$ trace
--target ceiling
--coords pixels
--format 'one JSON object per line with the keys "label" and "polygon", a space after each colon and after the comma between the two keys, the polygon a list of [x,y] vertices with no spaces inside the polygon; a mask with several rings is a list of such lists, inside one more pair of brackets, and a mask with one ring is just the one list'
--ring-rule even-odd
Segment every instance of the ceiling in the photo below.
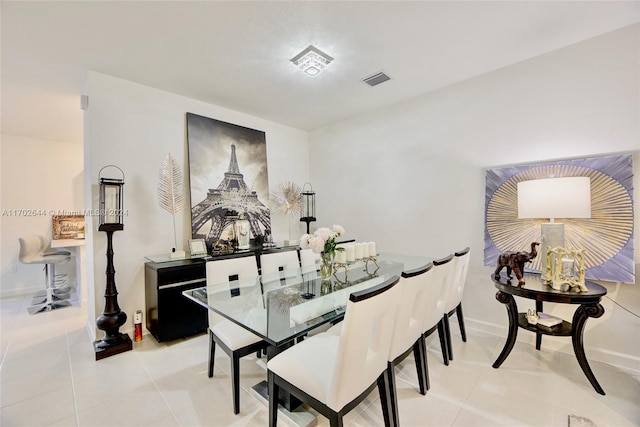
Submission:
{"label": "ceiling", "polygon": [[[422,1],[286,2],[214,1],[42,1],[1,1],[1,33],[2,133],[76,142],[82,142],[82,115],[80,104],[88,69],[225,107],[304,130],[312,130],[455,83],[640,21],[640,2],[636,1]],[[336,59],[319,76],[309,77],[288,61],[311,43]],[[373,88],[363,83],[362,79],[383,69],[392,79]]]}

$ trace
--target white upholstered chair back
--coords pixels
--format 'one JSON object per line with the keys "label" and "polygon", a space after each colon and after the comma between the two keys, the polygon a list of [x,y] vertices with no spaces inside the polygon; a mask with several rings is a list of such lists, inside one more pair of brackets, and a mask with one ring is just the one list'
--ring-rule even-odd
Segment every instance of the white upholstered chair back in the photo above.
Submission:
{"label": "white upholstered chair back", "polygon": [[444,313],[448,313],[455,309],[461,301],[463,296],[466,280],[470,257],[470,252],[468,247],[461,252],[456,252],[453,261],[453,269],[452,280],[450,284],[444,309]]}
{"label": "white upholstered chair back", "polygon": [[442,319],[447,296],[447,291],[452,279],[453,269],[454,265],[452,261],[453,259],[453,253],[445,258],[439,259],[434,261],[433,275],[432,282],[427,300],[427,312],[423,329],[424,333],[435,326]]}
{"label": "white upholstered chair back", "polygon": [[[347,306],[341,334],[339,340],[336,364],[327,395],[327,406],[337,411],[353,400],[377,380],[386,367],[397,308],[400,295],[400,287],[396,285],[389,288],[390,280],[371,289],[386,289],[385,291],[377,293],[367,290],[351,294]],[[355,302],[356,295],[365,293],[369,294],[368,298]]]}
{"label": "white upholstered chair back", "polygon": [[313,252],[313,249],[300,249],[300,264],[303,268],[308,267],[320,267],[320,254],[316,252]]}
{"label": "white upholstered chair back", "polygon": [[389,356],[389,361],[393,361],[407,350],[412,347],[417,340],[422,336],[425,320],[429,310],[425,309],[428,305],[429,298],[432,298],[433,288],[432,280],[434,276],[433,265],[430,263],[422,267],[411,272],[403,272],[402,276],[398,285],[400,289],[400,295],[397,312],[394,324],[394,329]]}
{"label": "white upholstered chair back", "polygon": [[296,250],[290,250],[288,251],[267,253],[260,256],[261,272],[262,279],[265,286],[269,283],[283,279],[285,284],[300,283],[300,264]]}
{"label": "white upholstered chair back", "polygon": [[[250,256],[226,259],[210,261],[206,263],[206,278],[208,286],[228,282],[230,277],[237,275],[237,280],[249,279],[258,276],[258,270],[255,256],[251,255]],[[221,321],[225,319],[211,310],[208,310],[209,324],[209,328]]]}

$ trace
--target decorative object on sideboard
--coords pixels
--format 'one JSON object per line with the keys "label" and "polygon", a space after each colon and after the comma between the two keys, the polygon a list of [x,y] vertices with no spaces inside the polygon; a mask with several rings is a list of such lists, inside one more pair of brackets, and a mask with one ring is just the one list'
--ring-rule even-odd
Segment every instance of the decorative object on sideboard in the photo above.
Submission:
{"label": "decorative object on sideboard", "polygon": [[302,196],[301,189],[298,185],[292,182],[287,181],[278,184],[275,189],[271,192],[270,201],[271,204],[276,211],[286,216],[288,221],[289,239],[284,242],[285,246],[297,245],[298,241],[292,239],[291,223],[292,217],[300,214]]}
{"label": "decorative object on sideboard", "polygon": [[531,309],[528,309],[526,315],[527,323],[532,325],[536,325],[538,322],[540,318],[538,314],[535,310]]}
{"label": "decorative object on sideboard", "polygon": [[500,272],[505,266],[507,269],[508,283],[510,283],[512,278],[511,273],[513,272],[518,280],[518,286],[522,286],[526,283],[523,277],[524,269],[524,264],[536,258],[537,254],[536,246],[540,244],[539,242],[532,242],[530,252],[522,251],[517,252],[513,251],[509,251],[505,252],[498,257],[496,271],[495,269],[494,276],[496,280],[500,280]]}
{"label": "decorative object on sideboard", "polygon": [[182,170],[177,160],[169,153],[163,162],[159,172],[159,176],[157,189],[158,203],[160,207],[172,215],[173,219],[174,245],[170,257],[176,259],[180,259],[185,257],[185,251],[178,250],[176,227],[176,214],[184,208],[185,204],[185,199],[184,182]]}
{"label": "decorative object on sideboard", "polygon": [[188,241],[189,245],[190,255],[192,257],[207,256],[207,248],[204,239],[192,239]]}
{"label": "decorative object on sideboard", "polygon": [[300,221],[306,223],[306,233],[309,234],[310,232],[310,222],[316,222],[315,193],[311,184],[307,182],[303,185],[301,196],[302,196],[301,203],[300,212],[301,214]]}
{"label": "decorative object on sideboard", "polygon": [[550,285],[553,289],[563,291],[576,289],[580,292],[588,292],[585,282],[585,249],[572,249],[560,247],[554,248],[548,248],[546,256],[547,258],[546,269],[543,273],[543,279],[544,283]]}
{"label": "decorative object on sideboard", "polygon": [[[97,328],[104,331],[103,338],[94,342],[95,357],[97,361],[132,349],[132,341],[128,334],[119,332],[119,328],[127,321],[127,315],[120,309],[117,298],[118,293],[115,281],[115,270],[113,260],[114,255],[112,241],[114,232],[124,230],[123,217],[125,212],[123,206],[123,195],[124,173],[119,167],[112,165],[107,165],[98,172],[99,186],[99,219],[100,223],[98,230],[107,233],[107,259],[105,297],[105,308],[96,321]],[[107,168],[116,168],[120,173],[122,178],[109,178],[101,177],[102,172]]]}
{"label": "decorative object on sideboard", "polygon": [[591,186],[589,177],[581,176],[555,178],[553,177],[518,182],[517,186],[518,212],[518,219],[525,219],[548,218],[550,222],[541,224],[541,272],[546,271],[546,254],[548,248],[561,247],[565,246],[565,231],[564,224],[555,222],[555,218],[579,218],[583,219],[591,217]]}

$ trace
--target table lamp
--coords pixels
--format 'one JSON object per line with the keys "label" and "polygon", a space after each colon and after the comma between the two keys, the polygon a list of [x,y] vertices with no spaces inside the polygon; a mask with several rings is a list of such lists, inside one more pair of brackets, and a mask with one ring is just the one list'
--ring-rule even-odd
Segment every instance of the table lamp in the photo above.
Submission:
{"label": "table lamp", "polygon": [[591,218],[591,193],[589,177],[563,177],[561,178],[549,178],[517,182],[518,219],[549,218],[550,222],[541,224],[541,248],[540,255],[542,273],[546,272],[547,248],[564,247],[564,223],[555,222],[555,218]]}

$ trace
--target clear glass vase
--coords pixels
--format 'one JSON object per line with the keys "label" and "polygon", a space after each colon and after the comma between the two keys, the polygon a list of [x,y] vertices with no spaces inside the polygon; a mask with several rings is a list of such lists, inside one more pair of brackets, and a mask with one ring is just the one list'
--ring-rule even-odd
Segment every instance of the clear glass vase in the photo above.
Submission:
{"label": "clear glass vase", "polygon": [[333,264],[334,252],[321,252],[321,260],[320,273],[323,280],[325,281],[330,279],[333,272]]}

